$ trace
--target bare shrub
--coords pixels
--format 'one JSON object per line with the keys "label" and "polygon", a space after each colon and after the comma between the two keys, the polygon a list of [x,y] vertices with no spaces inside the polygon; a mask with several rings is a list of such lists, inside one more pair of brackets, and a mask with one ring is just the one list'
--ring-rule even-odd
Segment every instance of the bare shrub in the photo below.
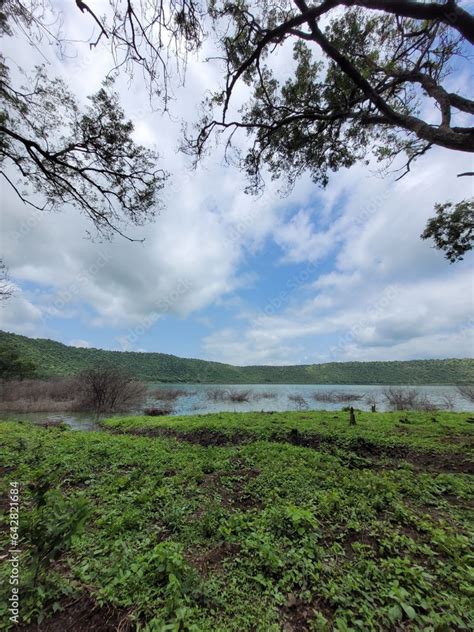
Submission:
{"label": "bare shrub", "polygon": [[431,411],[439,408],[424,394],[420,394],[416,389],[398,388],[391,387],[383,390],[383,395],[389,407],[393,410],[416,410]]}
{"label": "bare shrub", "polygon": [[244,402],[248,402],[251,394],[249,390],[243,390],[241,391],[229,391],[228,394],[228,399],[232,402],[240,402],[240,403]]}
{"label": "bare shrub", "polygon": [[0,392],[0,410],[16,412],[69,412],[92,411],[99,413],[104,412],[125,411],[139,406],[145,398],[146,388],[143,384],[132,377],[112,367],[96,367],[85,371],[76,377],[51,380],[11,380],[2,382]]}
{"label": "bare shrub", "polygon": [[167,401],[173,401],[182,396],[188,395],[187,391],[180,389],[158,389],[152,393],[153,397],[158,400]]}
{"label": "bare shrub", "polygon": [[442,407],[446,410],[454,410],[455,406],[455,399],[453,395],[449,393],[444,393],[442,396],[442,400],[443,404]]}
{"label": "bare shrub", "polygon": [[65,378],[53,380],[17,380],[1,381],[0,386],[0,410],[16,412],[69,412],[82,410],[82,391],[79,381],[75,378]]}
{"label": "bare shrub", "polygon": [[215,401],[222,401],[220,402],[228,401],[236,403],[240,403],[249,401],[251,394],[251,390],[231,390],[219,388],[213,389],[208,389],[206,393],[208,399]]}
{"label": "bare shrub", "polygon": [[457,388],[458,393],[466,400],[470,402],[474,402],[474,386],[472,385],[458,385]]}
{"label": "bare shrub", "polygon": [[260,392],[255,392],[253,395],[253,399],[257,400],[264,399],[274,399],[278,396],[275,392],[271,391],[264,391]]}
{"label": "bare shrub", "polygon": [[417,402],[416,407],[417,410],[426,411],[434,411],[439,410],[440,406],[435,404],[425,395],[420,395]]}
{"label": "bare shrub", "polygon": [[143,413],[147,416],[161,416],[170,415],[174,413],[174,409],[170,406],[160,406],[162,407],[157,407],[145,408]]}
{"label": "bare shrub", "polygon": [[224,389],[219,388],[215,388],[213,389],[209,389],[206,391],[206,395],[209,400],[218,401],[225,401],[228,397],[228,393],[229,392]]}
{"label": "bare shrub", "polygon": [[373,394],[370,394],[366,395],[364,400],[366,404],[372,408],[373,407],[377,407],[378,403],[379,405],[379,400],[377,396]]}
{"label": "bare shrub", "polygon": [[360,394],[340,392],[338,391],[323,391],[313,393],[312,398],[316,401],[328,403],[336,403],[357,401],[361,400],[364,396]]}
{"label": "bare shrub", "polygon": [[308,408],[308,404],[305,398],[300,394],[289,394],[287,399],[294,403],[297,409],[301,410],[306,409]]}
{"label": "bare shrub", "polygon": [[418,398],[418,392],[414,389],[408,389],[394,388],[390,387],[383,390],[383,395],[389,407],[395,410],[411,410],[415,409]]}
{"label": "bare shrub", "polygon": [[78,378],[81,386],[83,398],[83,410],[92,410],[97,413],[125,411],[138,406],[142,403],[146,395],[146,386],[126,372],[107,365],[87,369],[80,374]]}

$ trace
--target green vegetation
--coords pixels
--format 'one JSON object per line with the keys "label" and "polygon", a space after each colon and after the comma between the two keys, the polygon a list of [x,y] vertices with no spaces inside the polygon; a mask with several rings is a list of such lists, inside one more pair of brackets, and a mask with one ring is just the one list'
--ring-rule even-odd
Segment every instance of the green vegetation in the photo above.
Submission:
{"label": "green vegetation", "polygon": [[125,370],[141,380],[174,383],[262,384],[267,383],[298,384],[474,384],[474,359],[420,360],[405,362],[353,362],[287,366],[252,366],[242,367],[194,359],[186,359],[160,353],[123,352],[71,347],[51,340],[30,338],[0,331],[0,346],[16,351],[25,361],[34,363],[38,368],[38,377],[68,376],[77,374],[87,368],[98,365],[110,365],[117,369]]}
{"label": "green vegetation", "polygon": [[35,364],[30,360],[21,357],[19,350],[7,342],[7,343],[0,346],[0,379],[5,380],[30,378],[35,376],[36,370]]}
{"label": "green vegetation", "polygon": [[[8,491],[9,481],[20,480],[20,518],[22,585],[21,613],[26,621],[44,617],[44,631],[67,619],[70,630],[100,629],[100,621],[121,622],[121,630],[219,632],[340,631],[434,631],[469,630],[474,626],[472,603],[472,517],[474,425],[469,413],[356,413],[357,426],[348,426],[348,412],[303,412],[299,413],[261,414],[224,414],[162,419],[139,417],[106,420],[103,432],[88,433],[9,422],[2,422],[3,488]],[[49,551],[46,545],[55,528],[55,548]],[[2,605],[7,603],[8,582],[3,582]],[[4,559],[1,579],[8,577],[9,565]],[[1,545],[7,544],[8,531],[3,527]],[[6,609],[0,612],[8,626]]]}

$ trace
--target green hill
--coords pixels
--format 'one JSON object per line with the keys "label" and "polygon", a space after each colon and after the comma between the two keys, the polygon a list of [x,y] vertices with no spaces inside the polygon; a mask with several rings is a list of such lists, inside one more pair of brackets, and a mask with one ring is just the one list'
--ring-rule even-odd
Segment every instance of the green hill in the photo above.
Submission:
{"label": "green hill", "polygon": [[142,380],[173,383],[181,382],[198,383],[249,384],[254,383],[311,384],[474,384],[474,359],[421,360],[376,362],[350,362],[286,366],[247,366],[243,367],[195,359],[187,359],[160,353],[127,352],[73,347],[48,339],[35,339],[0,331],[0,349],[15,349],[23,359],[33,361],[38,366],[38,376],[45,377],[74,375],[89,366],[100,363],[107,363],[127,370]]}

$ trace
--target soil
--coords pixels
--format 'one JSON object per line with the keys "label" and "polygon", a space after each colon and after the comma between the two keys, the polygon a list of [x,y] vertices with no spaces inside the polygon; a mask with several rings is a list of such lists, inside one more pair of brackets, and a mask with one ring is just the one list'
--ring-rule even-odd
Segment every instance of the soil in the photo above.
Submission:
{"label": "soil", "polygon": [[[385,446],[373,443],[361,438],[341,446],[367,462],[354,463],[351,466],[366,467],[376,467],[381,459],[389,459],[393,463],[388,463],[386,467],[396,467],[400,461],[405,461],[411,464],[416,471],[423,471],[435,473],[457,473],[474,474],[474,461],[462,453],[440,453],[413,449],[406,446]],[[231,434],[224,433],[220,431],[204,428],[191,431],[180,431],[170,428],[153,428],[151,429],[136,429],[126,432],[128,434],[171,437],[206,447],[213,446],[227,446],[247,444],[260,439],[255,433],[241,431]],[[308,434],[300,433],[296,428],[287,433],[271,435],[268,440],[276,442],[280,442],[318,450],[322,449],[329,450],[339,445],[337,437],[322,435],[314,433]]]}
{"label": "soil", "polygon": [[295,594],[288,594],[286,603],[280,609],[280,620],[283,632],[309,632],[314,629],[314,618],[316,611],[322,613],[328,621],[332,621],[333,612],[329,605],[316,596],[311,603],[303,603]]}
{"label": "soil", "polygon": [[261,506],[259,499],[245,488],[248,481],[257,477],[260,473],[259,469],[243,467],[234,471],[220,471],[207,474],[201,485],[214,490],[219,494],[222,506],[228,509],[234,509],[247,510],[252,508]]}
{"label": "soil", "polygon": [[217,570],[222,564],[225,559],[237,555],[240,551],[240,545],[236,543],[222,542],[213,548],[203,552],[198,552],[189,557],[188,561],[201,574],[206,576],[209,572]]}
{"label": "soil", "polygon": [[109,605],[99,606],[90,595],[84,594],[77,599],[67,599],[61,604],[63,609],[38,624],[21,625],[16,628],[17,632],[131,632],[133,627],[125,613]]}

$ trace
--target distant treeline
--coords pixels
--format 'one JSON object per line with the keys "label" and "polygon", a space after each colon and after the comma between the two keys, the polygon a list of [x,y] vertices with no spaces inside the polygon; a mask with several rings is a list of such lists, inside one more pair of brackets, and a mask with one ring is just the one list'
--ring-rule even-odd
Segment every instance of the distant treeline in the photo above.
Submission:
{"label": "distant treeline", "polygon": [[104,364],[123,369],[142,380],[169,383],[277,384],[474,384],[474,359],[421,360],[376,362],[353,362],[284,366],[247,366],[243,367],[195,359],[187,359],[160,353],[127,352],[73,347],[47,339],[35,339],[0,331],[0,356],[8,357],[13,352],[18,356],[21,362],[36,367],[35,377],[43,378],[74,375],[89,367]]}

